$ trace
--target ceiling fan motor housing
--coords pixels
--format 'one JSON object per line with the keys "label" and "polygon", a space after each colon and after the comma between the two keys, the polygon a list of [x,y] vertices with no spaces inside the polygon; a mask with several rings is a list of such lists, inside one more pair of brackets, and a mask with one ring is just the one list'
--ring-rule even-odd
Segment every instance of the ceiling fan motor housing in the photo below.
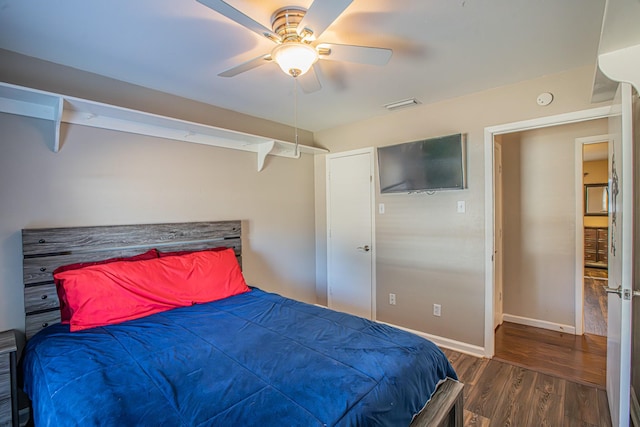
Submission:
{"label": "ceiling fan motor housing", "polygon": [[272,16],[271,20],[273,31],[281,37],[283,43],[290,42],[302,42],[306,34],[311,34],[312,32],[307,29],[299,36],[297,29],[299,24],[302,20],[306,13],[306,9],[289,6],[277,10]]}

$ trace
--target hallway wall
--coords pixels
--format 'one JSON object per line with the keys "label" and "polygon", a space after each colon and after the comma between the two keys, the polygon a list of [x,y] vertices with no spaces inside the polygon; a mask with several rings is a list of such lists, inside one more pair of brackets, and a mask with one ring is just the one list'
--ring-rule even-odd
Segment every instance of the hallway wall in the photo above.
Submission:
{"label": "hallway wall", "polygon": [[575,211],[576,197],[583,197],[575,191],[575,160],[574,151],[576,138],[608,133],[607,119],[584,122],[503,135],[504,247],[504,306],[505,320],[513,321],[532,320],[552,328],[564,330],[575,327],[575,260],[576,256],[575,237],[576,216]]}

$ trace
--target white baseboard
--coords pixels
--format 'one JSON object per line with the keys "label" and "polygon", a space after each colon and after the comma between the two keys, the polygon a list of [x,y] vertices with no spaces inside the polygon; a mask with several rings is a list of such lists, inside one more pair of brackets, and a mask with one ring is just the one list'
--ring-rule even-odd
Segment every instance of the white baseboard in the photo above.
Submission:
{"label": "white baseboard", "polygon": [[471,355],[476,357],[483,358],[485,357],[484,347],[469,344],[454,340],[433,335],[385,322],[379,321],[377,322],[388,325],[414,334],[422,337],[431,341],[437,345],[448,349]]}
{"label": "white baseboard", "polygon": [[559,332],[567,333],[575,335],[576,331],[575,326],[568,325],[551,322],[542,320],[529,318],[508,314],[504,313],[503,316],[503,321],[508,322],[530,326],[539,328],[551,330]]}

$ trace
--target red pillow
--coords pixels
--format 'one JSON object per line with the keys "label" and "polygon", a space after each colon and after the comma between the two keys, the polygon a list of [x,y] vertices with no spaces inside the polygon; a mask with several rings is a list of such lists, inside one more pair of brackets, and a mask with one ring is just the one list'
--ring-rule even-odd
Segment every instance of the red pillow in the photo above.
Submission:
{"label": "red pillow", "polygon": [[180,256],[174,256],[134,262],[117,262],[58,273],[55,278],[62,282],[71,312],[70,331],[77,331],[88,328],[118,323],[178,307],[208,302],[249,291],[232,248],[221,251],[202,251]]}
{"label": "red pillow", "polygon": [[230,248],[226,247],[216,247],[214,248],[210,248],[195,250],[174,251],[172,252],[158,252],[158,256],[162,258],[162,257],[173,256],[178,256],[185,255],[198,252],[207,251],[211,251],[215,252],[222,251]]}
{"label": "red pillow", "polygon": [[56,278],[56,274],[66,271],[75,270],[94,265],[99,265],[122,261],[128,261],[126,262],[145,260],[154,259],[159,257],[159,253],[156,249],[152,249],[144,253],[129,257],[120,257],[97,261],[71,264],[58,267],[53,272],[55,283],[60,305],[61,321],[62,324],[69,324],[72,314],[68,305],[64,289],[60,281]]}

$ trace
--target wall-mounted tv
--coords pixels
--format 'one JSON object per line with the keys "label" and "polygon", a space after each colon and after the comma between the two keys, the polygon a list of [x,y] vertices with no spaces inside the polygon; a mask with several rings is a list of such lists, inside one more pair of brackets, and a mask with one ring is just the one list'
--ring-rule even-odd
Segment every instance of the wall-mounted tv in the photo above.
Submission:
{"label": "wall-mounted tv", "polygon": [[406,193],[461,189],[466,188],[466,139],[464,134],[456,134],[446,136],[382,147],[377,147],[379,180],[381,193]]}

